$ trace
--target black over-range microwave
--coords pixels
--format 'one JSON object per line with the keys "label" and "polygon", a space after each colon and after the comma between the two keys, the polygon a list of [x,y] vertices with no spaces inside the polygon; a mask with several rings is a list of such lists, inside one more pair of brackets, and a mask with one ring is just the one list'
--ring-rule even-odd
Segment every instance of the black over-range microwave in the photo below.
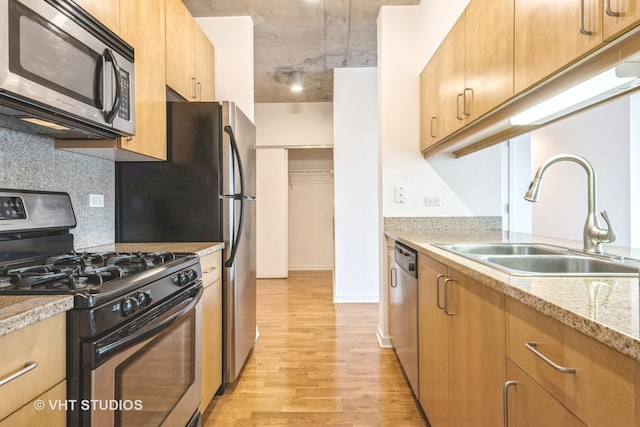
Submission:
{"label": "black over-range microwave", "polygon": [[134,87],[134,52],[133,48],[73,2],[66,0],[0,0],[0,118],[15,123],[25,123],[29,130],[62,139],[109,139],[121,135],[133,135],[135,130]]}

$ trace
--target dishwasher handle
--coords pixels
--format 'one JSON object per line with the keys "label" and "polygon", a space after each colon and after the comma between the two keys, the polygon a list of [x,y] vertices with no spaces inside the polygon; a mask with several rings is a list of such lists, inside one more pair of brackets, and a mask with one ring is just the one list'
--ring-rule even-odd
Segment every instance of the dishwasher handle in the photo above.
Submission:
{"label": "dishwasher handle", "polygon": [[413,278],[417,278],[417,252],[401,244],[396,242],[395,247],[395,253],[394,258],[397,269],[398,268],[409,275]]}

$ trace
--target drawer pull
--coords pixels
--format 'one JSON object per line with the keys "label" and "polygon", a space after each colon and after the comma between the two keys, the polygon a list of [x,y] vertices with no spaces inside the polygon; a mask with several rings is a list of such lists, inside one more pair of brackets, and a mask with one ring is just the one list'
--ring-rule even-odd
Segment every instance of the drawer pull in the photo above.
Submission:
{"label": "drawer pull", "polygon": [[218,269],[217,266],[213,266],[213,267],[205,271],[204,274],[210,273],[216,271]]}
{"label": "drawer pull", "polygon": [[512,386],[518,385],[516,381],[507,381],[503,386],[503,423],[504,427],[508,427],[509,422],[508,419],[508,389]]}
{"label": "drawer pull", "polygon": [[438,309],[444,310],[445,306],[440,304],[440,279],[444,277],[447,277],[443,274],[438,274],[436,278],[436,305]]}
{"label": "drawer pull", "polygon": [[576,369],[572,368],[564,367],[557,364],[550,359],[539,351],[536,347],[537,347],[537,343],[533,342],[525,342],[524,346],[533,353],[555,369],[563,373],[576,373]]}
{"label": "drawer pull", "polygon": [[0,379],[0,387],[5,385],[10,382],[19,377],[34,369],[38,366],[37,362],[30,361],[32,362],[26,362],[23,368],[16,372],[4,378]]}
{"label": "drawer pull", "polygon": [[449,306],[448,287],[448,283],[455,281],[451,278],[447,277],[444,281],[444,307],[443,309],[446,315],[452,316],[456,314],[454,313],[449,311]]}

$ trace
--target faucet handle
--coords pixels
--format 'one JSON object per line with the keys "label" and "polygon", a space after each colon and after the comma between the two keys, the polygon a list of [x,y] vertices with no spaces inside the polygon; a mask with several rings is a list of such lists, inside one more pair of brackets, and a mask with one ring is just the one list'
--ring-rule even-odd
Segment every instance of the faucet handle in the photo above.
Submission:
{"label": "faucet handle", "polygon": [[602,230],[600,234],[601,234],[600,239],[603,243],[610,243],[615,241],[617,237],[617,234],[614,229],[612,225],[608,214],[606,210],[601,211],[601,215],[608,226],[606,230]]}

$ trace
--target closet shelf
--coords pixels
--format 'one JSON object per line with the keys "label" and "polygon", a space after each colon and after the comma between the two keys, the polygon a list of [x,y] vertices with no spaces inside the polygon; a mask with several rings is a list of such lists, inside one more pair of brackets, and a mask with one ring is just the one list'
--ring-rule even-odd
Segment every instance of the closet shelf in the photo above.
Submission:
{"label": "closet shelf", "polygon": [[333,169],[314,169],[312,170],[290,170],[288,174],[289,186],[300,184],[333,184]]}

